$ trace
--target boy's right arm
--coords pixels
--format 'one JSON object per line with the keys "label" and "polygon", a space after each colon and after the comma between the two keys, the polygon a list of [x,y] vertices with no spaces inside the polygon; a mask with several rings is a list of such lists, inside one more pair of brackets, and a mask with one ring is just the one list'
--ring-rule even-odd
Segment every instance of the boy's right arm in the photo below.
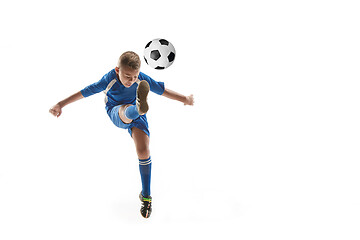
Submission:
{"label": "boy's right arm", "polygon": [[115,69],[112,69],[112,70],[103,76],[99,81],[92,84],[86,87],[82,90],[61,101],[52,107],[49,111],[52,114],[57,117],[61,115],[63,107],[71,103],[81,99],[85,97],[88,97],[95,94],[105,90],[106,88],[112,80],[116,79],[116,74]]}
{"label": "boy's right arm", "polygon": [[69,104],[81,99],[84,98],[84,97],[80,91],[76,93],[61,101],[52,107],[49,111],[52,114],[57,117],[59,117],[60,116],[62,112],[62,108]]}

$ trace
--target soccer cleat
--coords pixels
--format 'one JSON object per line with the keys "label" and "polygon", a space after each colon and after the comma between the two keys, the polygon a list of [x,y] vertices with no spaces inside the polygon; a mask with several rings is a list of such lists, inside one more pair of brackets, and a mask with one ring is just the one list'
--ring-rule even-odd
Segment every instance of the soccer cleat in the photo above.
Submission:
{"label": "soccer cleat", "polygon": [[148,198],[143,197],[142,193],[140,191],[139,197],[142,204],[140,211],[141,215],[145,218],[149,218],[151,214],[152,210],[152,198],[151,196],[147,197]]}
{"label": "soccer cleat", "polygon": [[147,96],[150,89],[150,87],[147,81],[143,80],[139,83],[139,84],[137,88],[136,97],[136,105],[139,115],[143,115],[146,114],[149,108],[147,101]]}

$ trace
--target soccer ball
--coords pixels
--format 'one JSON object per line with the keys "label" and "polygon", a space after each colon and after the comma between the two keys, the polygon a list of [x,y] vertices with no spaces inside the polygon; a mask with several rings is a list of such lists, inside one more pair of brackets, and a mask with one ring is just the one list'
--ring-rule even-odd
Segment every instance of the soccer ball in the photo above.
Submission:
{"label": "soccer ball", "polygon": [[158,38],[151,41],[145,46],[144,53],[144,58],[146,63],[150,66],[156,69],[164,69],[170,66],[174,61],[176,52],[174,46],[168,41],[167,40]]}

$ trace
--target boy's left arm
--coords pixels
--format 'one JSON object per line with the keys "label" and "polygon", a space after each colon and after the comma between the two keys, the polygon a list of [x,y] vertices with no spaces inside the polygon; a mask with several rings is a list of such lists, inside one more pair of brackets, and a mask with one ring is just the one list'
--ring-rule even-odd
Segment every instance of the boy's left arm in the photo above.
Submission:
{"label": "boy's left arm", "polygon": [[165,88],[164,93],[161,95],[168,98],[179,101],[183,103],[185,104],[183,105],[193,105],[194,103],[194,99],[192,94],[188,96],[185,96],[172,90]]}

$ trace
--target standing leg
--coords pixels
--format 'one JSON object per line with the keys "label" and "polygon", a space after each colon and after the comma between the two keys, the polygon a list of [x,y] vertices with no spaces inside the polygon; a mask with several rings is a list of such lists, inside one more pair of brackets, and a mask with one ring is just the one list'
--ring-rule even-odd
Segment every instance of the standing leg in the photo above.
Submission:
{"label": "standing leg", "polygon": [[140,160],[141,159],[146,159],[150,157],[149,142],[150,142],[149,137],[145,132],[135,127],[133,127],[132,130],[132,137],[134,141],[136,149],[137,154]]}
{"label": "standing leg", "polygon": [[132,135],[136,148],[137,153],[139,160],[139,168],[141,177],[142,185],[142,191],[139,197],[143,204],[140,210],[142,216],[146,218],[150,217],[152,210],[151,203],[152,199],[150,195],[151,171],[151,160],[149,146],[149,139],[148,135],[141,130],[133,126],[132,131]]}
{"label": "standing leg", "polygon": [[139,159],[139,167],[141,176],[142,184],[142,193],[144,197],[146,197],[150,196],[150,191],[151,169],[151,162],[149,146],[149,139],[148,135],[141,130],[133,126],[132,131],[132,136],[136,147],[136,151]]}

